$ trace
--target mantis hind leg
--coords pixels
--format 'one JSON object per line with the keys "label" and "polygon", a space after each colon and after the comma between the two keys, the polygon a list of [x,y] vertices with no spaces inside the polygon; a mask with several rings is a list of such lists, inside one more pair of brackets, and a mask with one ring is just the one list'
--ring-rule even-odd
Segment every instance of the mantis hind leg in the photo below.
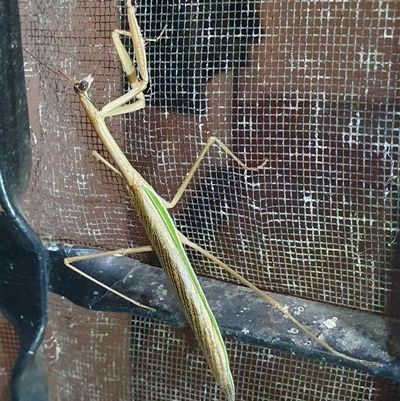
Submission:
{"label": "mantis hind leg", "polygon": [[372,361],[362,360],[355,358],[349,356],[337,351],[315,335],[304,325],[291,315],[287,307],[282,306],[280,303],[240,275],[233,269],[201,247],[191,241],[181,233],[179,233],[181,242],[195,250],[212,261],[234,277],[241,283],[252,290],[269,304],[284,315],[284,317],[291,321],[302,331],[317,343],[331,353],[341,358],[354,362],[361,363],[366,366],[380,366],[380,364]]}

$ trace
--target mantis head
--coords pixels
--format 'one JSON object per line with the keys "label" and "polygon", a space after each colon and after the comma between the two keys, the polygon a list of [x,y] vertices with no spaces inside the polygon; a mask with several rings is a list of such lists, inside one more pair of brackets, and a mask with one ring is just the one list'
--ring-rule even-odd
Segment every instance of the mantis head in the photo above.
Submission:
{"label": "mantis head", "polygon": [[89,89],[94,79],[91,73],[88,76],[81,80],[74,83],[74,89],[77,94],[86,94],[86,93]]}

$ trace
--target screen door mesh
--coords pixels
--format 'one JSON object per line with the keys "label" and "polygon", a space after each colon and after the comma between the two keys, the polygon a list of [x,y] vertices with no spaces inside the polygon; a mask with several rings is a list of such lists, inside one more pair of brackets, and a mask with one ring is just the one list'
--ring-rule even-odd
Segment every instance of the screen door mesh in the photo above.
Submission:
{"label": "screen door mesh", "polygon": [[[210,134],[220,137],[247,165],[255,167],[268,158],[266,166],[256,172],[245,172],[216,147],[205,159],[173,216],[179,228],[193,241],[207,249],[262,289],[399,318],[399,266],[394,255],[397,249],[400,112],[398,104],[400,13],[397,1],[214,1],[137,2],[137,15],[144,37],[156,37],[166,23],[167,30],[159,42],[147,44],[150,84],[146,94],[147,108],[131,115],[109,119],[108,126],[130,161],[163,198],[170,200]],[[28,221],[44,239],[113,249],[148,244],[120,179],[89,154],[94,149],[109,157],[89,124],[71,85],[25,54],[34,165],[24,207]],[[50,323],[44,346],[47,357],[51,400],[162,400],[223,399],[189,330],[172,328],[147,319],[86,311],[56,296],[50,296]],[[124,5],[113,1],[88,2],[25,0],[20,3],[23,45],[45,64],[80,79],[92,72],[95,80],[89,93],[98,109],[125,91],[121,69],[113,48],[110,33],[115,27],[127,28]],[[399,385],[359,372],[271,350],[228,341],[227,345],[239,400],[386,400],[400,395]],[[236,282],[211,263],[188,251],[198,274]],[[1,378],[8,377],[7,368],[1,367]]]}

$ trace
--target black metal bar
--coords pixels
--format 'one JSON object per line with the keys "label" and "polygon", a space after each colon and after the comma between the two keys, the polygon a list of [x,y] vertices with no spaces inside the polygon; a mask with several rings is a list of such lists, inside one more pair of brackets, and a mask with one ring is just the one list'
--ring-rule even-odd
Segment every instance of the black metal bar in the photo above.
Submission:
{"label": "black metal bar", "polygon": [[[392,356],[389,350],[395,348],[399,349],[400,339],[388,336],[394,330],[400,331],[400,322],[396,320],[386,321],[383,316],[320,303],[285,295],[269,294],[283,305],[288,306],[289,310],[306,326],[335,349],[351,357],[381,363],[382,367],[367,367],[361,363],[351,362],[333,355],[323,349],[252,291],[243,287],[210,279],[199,278],[203,289],[224,335],[244,343],[289,352],[299,356],[304,356],[363,371],[379,376],[400,380],[400,364],[392,362]],[[114,288],[135,300],[155,308],[156,312],[152,313],[137,307],[94,284],[68,269],[63,262],[64,257],[89,254],[100,250],[60,244],[53,244],[49,246],[50,258],[50,287],[52,291],[68,298],[73,302],[86,308],[96,310],[120,312],[150,317],[168,324],[182,327],[187,325],[185,318],[178,305],[169,282],[162,269],[143,264],[130,258],[121,256],[113,256],[79,262],[75,265],[88,274]]]}

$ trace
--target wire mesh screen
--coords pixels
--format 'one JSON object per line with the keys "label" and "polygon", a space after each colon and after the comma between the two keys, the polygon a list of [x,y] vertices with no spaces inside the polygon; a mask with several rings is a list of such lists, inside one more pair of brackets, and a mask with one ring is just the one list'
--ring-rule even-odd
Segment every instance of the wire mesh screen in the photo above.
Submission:
{"label": "wire mesh screen", "polygon": [[0,313],[0,353],[1,357],[0,368],[0,396],[2,400],[7,400],[8,394],[8,384],[11,377],[12,370],[16,360],[18,351],[18,341],[12,327]]}
{"label": "wire mesh screen", "polygon": [[[255,172],[244,171],[216,147],[205,159],[173,216],[182,233],[217,256],[262,289],[362,310],[399,317],[399,268],[395,258],[398,230],[398,167],[400,115],[398,101],[400,13],[396,2],[370,1],[285,1],[200,1],[186,2],[138,2],[137,15],[144,37],[156,37],[166,23],[168,27],[160,41],[147,44],[150,84],[146,95],[147,107],[135,113],[110,119],[108,126],[130,161],[162,197],[170,201],[210,134],[219,137],[247,164],[254,167],[269,159],[265,167]],[[120,178],[89,154],[94,149],[108,156],[83,112],[71,85],[26,55],[26,77],[30,110],[34,167],[25,202],[26,218],[43,238],[110,249],[148,244]],[[51,399],[129,400],[160,400],[223,399],[210,373],[190,331],[168,327],[154,321],[122,315],[89,312],[52,295],[47,339],[44,345],[48,359]],[[79,79],[92,72],[95,79],[89,95],[98,109],[125,91],[121,68],[109,35],[116,26],[126,29],[125,4],[110,2],[53,2],[34,0],[20,2],[24,45],[45,64]],[[230,341],[227,343],[239,400],[296,400],[385,400],[400,389],[389,382],[360,372]],[[236,282],[210,262],[188,250],[198,274]]]}

